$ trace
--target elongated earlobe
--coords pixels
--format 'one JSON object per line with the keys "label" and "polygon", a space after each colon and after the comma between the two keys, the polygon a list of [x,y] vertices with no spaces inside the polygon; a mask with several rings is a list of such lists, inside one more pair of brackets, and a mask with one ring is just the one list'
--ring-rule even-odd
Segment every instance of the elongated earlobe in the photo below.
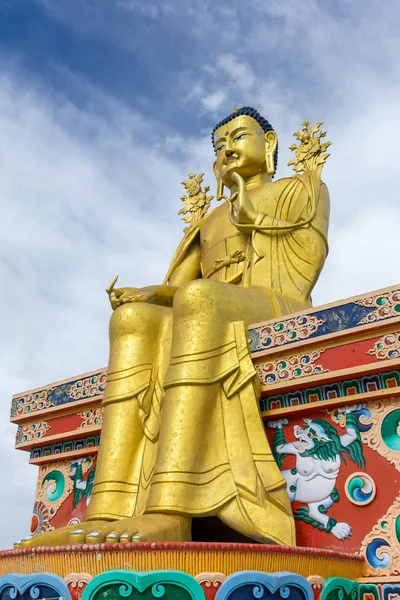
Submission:
{"label": "elongated earlobe", "polygon": [[275,153],[277,146],[277,136],[275,130],[271,130],[266,132],[264,136],[265,142],[265,152],[266,170],[268,174],[272,177],[275,172]]}
{"label": "elongated earlobe", "polygon": [[265,154],[266,164],[266,170],[268,174],[272,176],[274,173],[275,172],[274,159],[273,153],[267,151]]}
{"label": "elongated earlobe", "polygon": [[217,192],[216,197],[217,201],[224,199],[224,185],[219,174],[216,161],[215,161],[213,165],[213,168],[214,172],[217,182]]}

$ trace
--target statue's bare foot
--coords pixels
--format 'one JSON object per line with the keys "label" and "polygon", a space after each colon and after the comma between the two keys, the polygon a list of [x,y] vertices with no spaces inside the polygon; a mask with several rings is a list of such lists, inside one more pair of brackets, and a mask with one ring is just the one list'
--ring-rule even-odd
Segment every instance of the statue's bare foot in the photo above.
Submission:
{"label": "statue's bare foot", "polygon": [[120,542],[125,543],[133,541],[191,541],[191,517],[153,513],[146,515],[115,521],[90,521],[41,534],[24,539],[18,546],[23,547],[29,547],[78,544],[83,543],[93,544],[105,542],[110,543]]}
{"label": "statue's bare foot", "polygon": [[[44,546],[53,546],[78,543],[81,543],[82,535],[85,529],[92,529],[95,527],[100,527],[106,524],[110,525],[110,522],[97,520],[99,521],[96,521],[72,525],[24,538],[13,546],[16,548],[22,548]],[[79,534],[77,533],[79,529]]]}
{"label": "statue's bare foot", "polygon": [[[186,516],[153,513],[112,523],[108,529],[99,532],[105,542],[109,543],[120,542],[124,543],[134,541],[138,542],[159,541],[191,541],[191,518]],[[86,536],[86,541],[91,541],[90,536]]]}

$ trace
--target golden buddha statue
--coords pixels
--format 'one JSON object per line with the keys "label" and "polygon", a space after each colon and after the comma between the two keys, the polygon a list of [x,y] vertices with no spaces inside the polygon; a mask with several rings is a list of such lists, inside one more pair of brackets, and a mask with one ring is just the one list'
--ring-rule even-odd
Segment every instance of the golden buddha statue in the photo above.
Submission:
{"label": "golden buddha statue", "polygon": [[[205,215],[210,199],[203,193],[203,208],[197,208],[171,263],[163,284],[144,288],[114,288],[115,280],[108,290],[113,311],[110,323],[110,353],[107,382],[103,403],[103,425],[94,486],[84,523],[24,539],[21,546],[128,541],[190,541],[192,517],[214,516],[239,533],[258,542],[295,545],[295,529],[286,484],[271,454],[259,410],[259,384],[246,341],[248,324],[267,320],[312,306],[310,296],[328,253],[329,196],[320,176],[329,143],[321,144],[320,123],[310,129],[307,121],[297,135],[296,158],[292,160],[297,175],[272,182],[277,162],[277,135],[270,125],[256,110],[246,107],[236,110],[215,127],[212,136],[216,158],[214,166],[219,198],[226,201]],[[186,188],[200,189],[201,178],[191,175]],[[229,197],[224,195],[224,187],[231,191]]]}

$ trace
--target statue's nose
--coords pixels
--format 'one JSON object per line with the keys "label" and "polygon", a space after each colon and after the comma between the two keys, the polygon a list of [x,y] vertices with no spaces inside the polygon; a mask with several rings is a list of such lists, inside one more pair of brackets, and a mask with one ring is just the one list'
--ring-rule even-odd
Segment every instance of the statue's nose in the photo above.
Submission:
{"label": "statue's nose", "polygon": [[233,154],[233,148],[231,140],[229,138],[226,140],[225,151],[226,156],[229,156]]}

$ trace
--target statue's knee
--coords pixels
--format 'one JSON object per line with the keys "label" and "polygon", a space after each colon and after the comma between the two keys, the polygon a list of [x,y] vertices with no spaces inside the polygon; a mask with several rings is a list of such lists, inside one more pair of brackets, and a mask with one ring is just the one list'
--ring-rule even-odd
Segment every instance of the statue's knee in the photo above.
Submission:
{"label": "statue's knee", "polygon": [[111,317],[109,326],[110,338],[115,338],[132,333],[145,333],[149,327],[153,327],[158,324],[159,318],[158,311],[156,306],[143,303],[127,303],[117,308],[113,313]]}
{"label": "statue's knee", "polygon": [[204,308],[211,310],[218,297],[218,283],[213,281],[198,279],[200,280],[195,280],[181,286],[176,293],[174,300],[174,310],[187,314],[195,313],[196,314]]}

